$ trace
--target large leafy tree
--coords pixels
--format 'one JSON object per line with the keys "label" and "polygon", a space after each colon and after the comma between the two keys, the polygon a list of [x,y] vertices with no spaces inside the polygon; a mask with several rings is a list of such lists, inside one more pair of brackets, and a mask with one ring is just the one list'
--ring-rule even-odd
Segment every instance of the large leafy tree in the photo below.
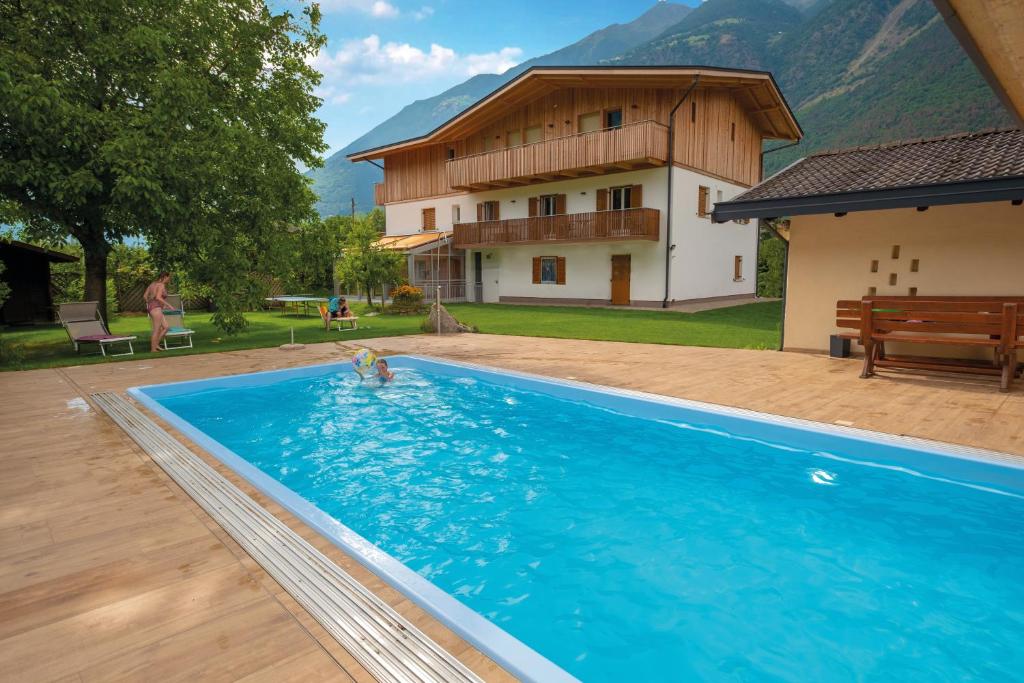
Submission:
{"label": "large leafy tree", "polygon": [[356,283],[366,291],[368,303],[372,304],[372,293],[375,288],[395,284],[400,280],[402,267],[405,257],[398,252],[381,248],[377,243],[381,236],[374,216],[358,217],[345,236],[342,259],[339,264],[339,271],[344,281]]}
{"label": "large leafy tree", "polygon": [[0,201],[7,219],[20,219],[37,239],[77,239],[85,253],[85,297],[105,303],[107,256],[114,244],[131,235],[144,237],[159,266],[177,268],[209,286],[217,308],[214,321],[229,332],[245,325],[243,312],[280,261],[283,238],[289,227],[311,218],[313,196],[297,165],[319,166],[324,149],[322,123],[312,116],[321,102],[312,93],[321,76],[308,63],[323,44],[317,5],[272,10],[263,0],[0,0]]}

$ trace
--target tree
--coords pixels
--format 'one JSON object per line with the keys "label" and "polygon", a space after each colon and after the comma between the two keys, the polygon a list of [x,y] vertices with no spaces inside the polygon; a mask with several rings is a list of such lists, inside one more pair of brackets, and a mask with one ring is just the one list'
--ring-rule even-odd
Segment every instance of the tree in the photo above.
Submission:
{"label": "tree", "polygon": [[229,333],[245,326],[242,311],[260,295],[260,281],[279,267],[285,228],[312,217],[313,195],[296,162],[315,168],[322,163],[324,124],[312,116],[321,101],[312,94],[321,76],[307,64],[326,40],[319,31],[319,8],[315,4],[297,13],[268,7],[264,0],[21,0],[0,3],[0,196],[4,218],[22,220],[28,233],[38,238],[78,240],[85,256],[85,298],[106,302],[107,256],[113,245],[129,235],[144,236],[158,267],[185,270],[193,279],[209,285],[217,310],[213,321]]}
{"label": "tree", "polygon": [[381,248],[376,243],[380,236],[374,221],[369,217],[358,218],[347,234],[343,247],[343,253],[339,268],[344,280],[357,283],[365,289],[368,303],[372,304],[372,293],[375,288],[394,284],[399,281],[404,257],[398,252]]}
{"label": "tree", "polygon": [[758,288],[757,295],[761,297],[781,297],[783,292],[786,251],[786,244],[774,231],[766,229],[761,231],[758,270]]}

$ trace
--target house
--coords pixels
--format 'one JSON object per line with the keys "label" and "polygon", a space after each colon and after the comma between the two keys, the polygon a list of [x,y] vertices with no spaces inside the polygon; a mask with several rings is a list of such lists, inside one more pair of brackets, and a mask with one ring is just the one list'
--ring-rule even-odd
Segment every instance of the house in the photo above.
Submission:
{"label": "house", "polygon": [[50,263],[55,262],[69,263],[77,261],[78,257],[18,241],[0,241],[0,259],[7,268],[0,276],[10,287],[10,296],[0,309],[0,324],[22,324],[54,321],[54,314],[50,282]]}
{"label": "house", "polygon": [[825,351],[831,335],[840,332],[836,326],[836,302],[869,295],[994,296],[1024,296],[1024,130],[1014,129],[952,135],[931,139],[820,153],[807,157],[733,199],[715,205],[713,216],[717,222],[789,216],[783,345],[786,350]]}
{"label": "house", "polygon": [[798,140],[803,134],[770,73],[701,67],[533,67],[426,135],[349,155],[350,160],[383,162],[385,180],[376,187],[377,202],[385,206],[388,237],[438,233],[439,238],[428,254],[410,254],[410,280],[448,281],[450,291],[473,301],[614,304],[655,307],[690,301],[751,296],[755,290],[757,227],[744,218],[725,227],[711,225],[711,203],[731,198],[760,181],[762,143],[767,139]]}

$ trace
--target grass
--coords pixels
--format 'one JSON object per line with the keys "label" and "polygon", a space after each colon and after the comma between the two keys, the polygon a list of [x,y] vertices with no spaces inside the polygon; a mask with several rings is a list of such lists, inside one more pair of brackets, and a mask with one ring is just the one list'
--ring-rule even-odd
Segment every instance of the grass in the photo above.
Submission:
{"label": "grass", "polygon": [[[778,345],[781,303],[765,302],[694,313],[617,309],[479,304],[454,304],[447,307],[460,321],[474,326],[482,333],[493,334],[735,348],[775,349]],[[289,341],[289,329],[294,327],[296,343],[312,343],[414,334],[420,333],[421,316],[366,316],[368,308],[357,303],[353,308],[361,316],[359,330],[325,332],[318,318],[282,314],[278,312],[257,312],[248,314],[249,326],[245,332],[231,337],[221,335],[202,313],[189,314],[188,323],[196,332],[194,349],[152,354],[148,352],[149,320],[142,315],[116,317],[111,326],[113,333],[138,335],[135,356],[115,359],[75,354],[62,328],[55,326],[9,329],[0,338],[5,348],[0,363],[0,371],[65,366],[120,360],[183,355],[278,346]]]}
{"label": "grass", "polygon": [[480,333],[543,337],[732,348],[777,349],[781,317],[781,301],[740,305],[695,313],[655,310],[473,304],[449,305],[449,310],[462,322],[476,327]]}

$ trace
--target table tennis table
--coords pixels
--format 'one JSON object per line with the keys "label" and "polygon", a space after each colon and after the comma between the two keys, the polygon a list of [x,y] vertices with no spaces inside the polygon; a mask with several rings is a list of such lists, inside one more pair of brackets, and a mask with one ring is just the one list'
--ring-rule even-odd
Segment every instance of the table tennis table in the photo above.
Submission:
{"label": "table tennis table", "polygon": [[286,314],[289,305],[293,306],[296,314],[298,314],[300,303],[302,307],[304,316],[309,314],[308,308],[311,303],[316,304],[325,303],[329,300],[325,297],[320,297],[309,295],[279,295],[281,296],[266,297],[266,301],[273,303],[282,303],[282,314]]}

